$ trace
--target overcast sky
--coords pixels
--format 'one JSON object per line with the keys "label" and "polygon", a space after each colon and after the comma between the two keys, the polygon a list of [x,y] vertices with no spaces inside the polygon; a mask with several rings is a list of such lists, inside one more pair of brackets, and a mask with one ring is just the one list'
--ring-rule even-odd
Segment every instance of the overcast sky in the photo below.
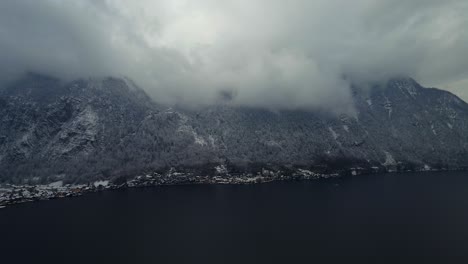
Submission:
{"label": "overcast sky", "polygon": [[158,102],[171,103],[205,104],[217,99],[221,90],[233,93],[238,104],[283,108],[312,107],[349,107],[349,84],[342,76],[364,83],[407,74],[427,86],[449,89],[468,100],[468,1],[464,0],[206,0],[109,0],[105,1],[93,0],[66,1],[54,0],[2,0],[0,6],[0,79],[7,80],[25,71],[33,71],[65,78],[111,75],[127,76],[146,89]]}

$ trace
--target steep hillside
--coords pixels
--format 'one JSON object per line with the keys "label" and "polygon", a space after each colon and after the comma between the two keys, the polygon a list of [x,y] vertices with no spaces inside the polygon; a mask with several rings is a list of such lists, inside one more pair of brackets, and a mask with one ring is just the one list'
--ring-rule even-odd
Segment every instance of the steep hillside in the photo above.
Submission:
{"label": "steep hillside", "polygon": [[424,88],[409,78],[394,79],[383,85],[369,88],[353,87],[356,113],[338,116],[320,111],[274,111],[234,106],[228,102],[197,110],[163,107],[156,104],[140,89],[127,80],[114,78],[81,80],[65,83],[55,79],[33,74],[0,91],[0,180],[11,182],[46,182],[61,179],[71,182],[80,182],[136,175],[144,171],[164,171],[173,168],[180,170],[194,170],[200,173],[212,173],[216,165],[225,165],[229,170],[239,172],[255,171],[264,168],[318,168],[330,170],[344,169],[358,166],[364,168],[378,167],[387,169],[456,168],[468,165],[468,105],[451,93],[433,88]]}

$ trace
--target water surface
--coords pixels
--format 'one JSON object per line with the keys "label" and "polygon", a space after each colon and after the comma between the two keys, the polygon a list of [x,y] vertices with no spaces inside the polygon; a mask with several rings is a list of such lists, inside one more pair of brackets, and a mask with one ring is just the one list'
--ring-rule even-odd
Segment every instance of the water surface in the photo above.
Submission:
{"label": "water surface", "polygon": [[468,174],[464,172],[444,172],[359,176],[324,181],[283,182],[246,186],[172,186],[104,192],[73,198],[26,204],[0,209],[0,263],[44,263],[45,260],[58,263],[178,263],[198,263],[213,261],[220,263],[315,263],[333,262],[342,263],[358,260],[379,263],[412,263],[425,261],[432,263],[468,263]]}

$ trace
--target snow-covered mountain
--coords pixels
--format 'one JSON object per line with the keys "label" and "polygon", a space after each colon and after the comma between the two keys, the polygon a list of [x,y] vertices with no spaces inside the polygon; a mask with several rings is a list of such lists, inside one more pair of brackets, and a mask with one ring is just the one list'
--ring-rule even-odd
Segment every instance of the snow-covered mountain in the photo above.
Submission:
{"label": "snow-covered mountain", "polygon": [[456,168],[468,165],[468,105],[452,93],[432,88],[423,88],[412,79],[402,78],[390,80],[384,85],[369,88],[353,87],[356,114],[339,116],[319,111],[275,111],[235,106],[227,102],[196,110],[163,107],[154,102],[128,79],[110,78],[79,80],[67,82],[35,74],[29,74],[20,80],[0,90],[0,181],[19,183],[27,182],[36,183],[63,180],[70,182],[82,182],[136,175],[145,171],[163,171],[172,168],[210,173],[216,166],[222,165],[232,171],[241,172],[260,170],[264,168],[325,168],[333,170],[344,169],[358,166],[364,168],[377,167],[391,169]]}

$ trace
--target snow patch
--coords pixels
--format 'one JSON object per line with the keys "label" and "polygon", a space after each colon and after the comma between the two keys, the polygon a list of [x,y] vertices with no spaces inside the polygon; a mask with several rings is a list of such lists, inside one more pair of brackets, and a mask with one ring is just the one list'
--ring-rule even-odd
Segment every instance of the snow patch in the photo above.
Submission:
{"label": "snow patch", "polygon": [[87,145],[88,142],[92,142],[96,140],[96,138],[98,127],[98,122],[99,118],[97,113],[89,106],[83,110],[71,123],[66,125],[53,141],[49,143],[49,147],[54,149],[54,154],[60,156],[71,152],[83,146]]}
{"label": "snow patch", "polygon": [[281,148],[281,145],[277,142],[274,140],[268,140],[267,142],[266,140],[266,145],[272,147],[277,147]]}
{"label": "snow patch", "polygon": [[349,133],[349,127],[347,125],[343,125],[343,129],[347,132]]}
{"label": "snow patch", "polygon": [[343,147],[342,146],[341,142],[338,141],[339,134],[338,134],[334,131],[332,127],[328,127],[329,130],[333,137],[335,141],[338,145],[339,147]]}
{"label": "snow patch", "polygon": [[190,132],[192,132],[195,142],[195,144],[197,144],[201,146],[206,146],[208,144],[204,138],[200,136],[193,130]]}
{"label": "snow patch", "polygon": [[411,95],[410,96],[414,98],[418,94],[417,89],[414,85],[415,84],[409,83],[411,82],[404,80],[406,81],[396,81],[396,85],[400,90],[404,92],[404,91],[409,92],[407,93]]}
{"label": "snow patch", "polygon": [[208,138],[208,140],[211,146],[214,147],[216,146],[214,137],[211,135],[209,135]]}
{"label": "snow patch", "polygon": [[[176,112],[176,113],[180,119],[179,126],[177,130],[177,132],[187,133],[192,135],[194,139],[194,143],[201,146],[207,146],[208,142],[201,136],[195,131],[193,127],[187,124],[187,123],[189,119],[186,115]],[[214,145],[214,139],[211,140],[213,140],[212,145]],[[169,109],[165,111],[169,111]]]}
{"label": "snow patch", "polygon": [[96,112],[95,113],[91,107],[87,107],[83,113],[78,118],[78,122],[85,125],[85,126],[91,128],[86,130],[86,133],[94,135],[95,133],[95,129],[93,129],[97,126],[98,120],[98,116]]}
{"label": "snow patch", "polygon": [[433,124],[431,126],[432,133],[435,135],[437,135],[437,133]]}
{"label": "snow patch", "polygon": [[333,129],[332,127],[328,127],[329,130],[335,140],[337,140],[339,136]]}
{"label": "snow patch", "polygon": [[93,183],[94,187],[96,187],[96,188],[100,186],[105,187],[107,187],[109,185],[109,181],[107,180],[105,181],[97,181]]}
{"label": "snow patch", "polygon": [[389,152],[385,151],[384,152],[386,156],[386,159],[383,165],[386,166],[390,166],[395,165],[397,164],[394,158]]}
{"label": "snow patch", "polygon": [[48,184],[48,187],[57,188],[59,188],[63,186],[63,181],[58,181]]}
{"label": "snow patch", "polygon": [[393,106],[391,101],[387,98],[386,99],[385,97],[386,101],[384,105],[385,110],[386,109],[388,113],[388,117],[391,118],[393,110]]}
{"label": "snow patch", "polygon": [[216,172],[219,174],[227,174],[228,171],[227,170],[225,166],[223,165],[219,165],[215,167]]}

